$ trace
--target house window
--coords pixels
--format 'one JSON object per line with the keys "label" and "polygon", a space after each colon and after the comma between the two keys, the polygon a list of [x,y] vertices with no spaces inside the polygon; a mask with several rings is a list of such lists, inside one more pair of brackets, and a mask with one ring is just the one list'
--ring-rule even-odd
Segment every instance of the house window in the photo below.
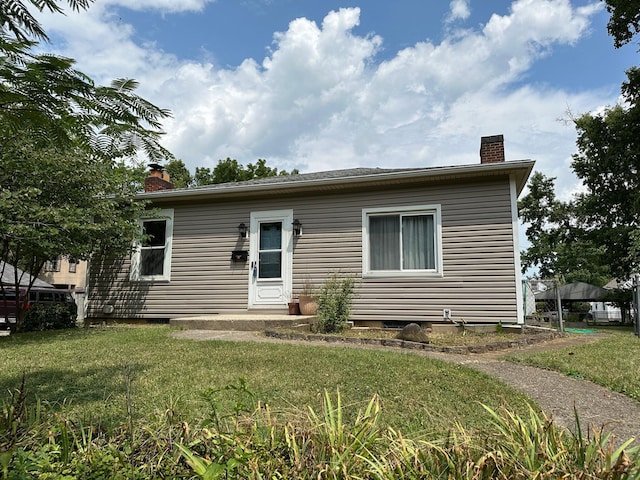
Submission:
{"label": "house window", "polygon": [[70,258],[69,261],[69,270],[68,268],[69,273],[76,273],[77,269],[77,260],[73,258]]}
{"label": "house window", "polygon": [[59,272],[60,270],[60,259],[59,257],[52,260],[47,261],[45,264],[45,271],[48,272]]}
{"label": "house window", "polygon": [[258,276],[262,279],[279,279],[282,275],[282,222],[271,222],[267,223],[260,223],[259,244],[258,250],[259,264]]}
{"label": "house window", "polygon": [[441,260],[440,221],[440,206],[416,206],[396,209],[380,208],[363,210],[363,273],[372,276],[396,276],[422,274],[440,275],[442,271]]}
{"label": "house window", "polygon": [[134,252],[132,260],[131,279],[139,281],[158,280],[162,280],[166,281],[170,280],[172,238],[173,230],[173,209],[161,210],[158,218],[148,219],[144,219],[140,222],[144,238]]}

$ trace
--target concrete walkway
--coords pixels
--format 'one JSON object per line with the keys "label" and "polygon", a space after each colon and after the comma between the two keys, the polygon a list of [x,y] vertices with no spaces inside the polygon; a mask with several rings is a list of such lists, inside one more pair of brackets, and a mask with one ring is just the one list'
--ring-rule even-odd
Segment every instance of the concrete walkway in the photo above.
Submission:
{"label": "concrete walkway", "polygon": [[[592,429],[610,431],[615,435],[619,443],[632,437],[636,438],[635,444],[640,444],[640,402],[614,392],[585,380],[574,379],[552,371],[516,364],[502,360],[507,351],[478,354],[458,355],[430,352],[402,350],[461,365],[484,372],[501,380],[528,395],[540,405],[547,415],[552,417],[557,424],[573,430],[575,426],[574,405],[579,417],[584,435]],[[260,332],[237,331],[185,330],[173,333],[178,338],[197,340],[246,341],[280,343],[303,343],[298,341],[283,340],[267,337]],[[601,337],[594,335],[577,335],[553,340],[540,344],[520,348],[516,352],[534,352],[560,348],[597,341]],[[329,344],[325,342],[303,342],[334,349],[336,344]],[[352,346],[356,348],[390,348],[371,346]]]}

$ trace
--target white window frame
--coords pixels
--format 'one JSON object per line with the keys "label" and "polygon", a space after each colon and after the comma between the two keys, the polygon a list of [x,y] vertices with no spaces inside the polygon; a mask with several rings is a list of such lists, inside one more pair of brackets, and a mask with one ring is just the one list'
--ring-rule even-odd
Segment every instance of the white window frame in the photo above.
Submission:
{"label": "white window frame", "polygon": [[[392,207],[368,208],[362,210],[362,267],[363,277],[414,277],[418,276],[443,277],[442,246],[441,207],[438,203],[433,205],[419,205]],[[434,243],[435,269],[413,270],[371,270],[370,265],[369,220],[370,216],[385,215],[401,215],[405,214],[410,215],[432,215],[434,219]]]}
{"label": "white window frame", "polygon": [[165,251],[162,275],[141,275],[141,254],[142,246],[140,242],[136,243],[132,256],[130,275],[131,281],[170,281],[171,275],[171,260],[173,232],[174,209],[161,209],[152,217],[146,217],[139,220],[139,226],[142,232],[144,222],[163,220],[166,221],[165,230],[165,244],[164,249]]}

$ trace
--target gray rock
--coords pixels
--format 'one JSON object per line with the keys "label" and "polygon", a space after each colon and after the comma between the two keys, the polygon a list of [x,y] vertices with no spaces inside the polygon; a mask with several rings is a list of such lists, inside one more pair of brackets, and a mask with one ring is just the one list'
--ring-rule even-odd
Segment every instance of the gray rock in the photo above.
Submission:
{"label": "gray rock", "polygon": [[414,323],[410,323],[403,328],[401,332],[399,332],[396,338],[402,340],[427,344],[430,343],[427,333],[418,324]]}

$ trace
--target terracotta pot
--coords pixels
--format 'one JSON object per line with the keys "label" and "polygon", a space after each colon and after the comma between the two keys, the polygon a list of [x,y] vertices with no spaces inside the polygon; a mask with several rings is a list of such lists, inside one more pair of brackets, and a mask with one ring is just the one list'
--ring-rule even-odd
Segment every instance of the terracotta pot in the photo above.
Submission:
{"label": "terracotta pot", "polygon": [[300,311],[302,315],[315,315],[318,307],[316,302],[313,297],[309,296],[301,295],[299,297],[299,305]]}
{"label": "terracotta pot", "polygon": [[298,303],[296,302],[289,302],[288,305],[288,314],[291,315],[300,315],[300,307]]}

